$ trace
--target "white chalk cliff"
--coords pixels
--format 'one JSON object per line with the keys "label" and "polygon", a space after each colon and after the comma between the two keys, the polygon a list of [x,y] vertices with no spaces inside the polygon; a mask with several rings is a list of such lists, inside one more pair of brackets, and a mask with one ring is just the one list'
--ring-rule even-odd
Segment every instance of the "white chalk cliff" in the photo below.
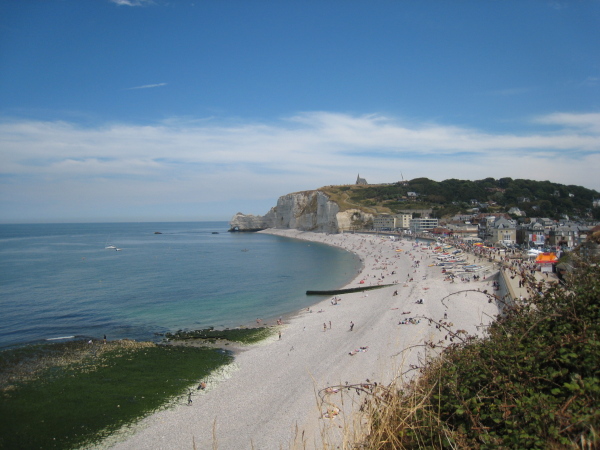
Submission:
{"label": "white chalk cliff", "polygon": [[230,222],[230,231],[255,231],[269,228],[294,229],[305,231],[336,233],[367,222],[373,216],[356,209],[340,212],[340,206],[335,202],[330,200],[328,196],[319,190],[314,190],[288,194],[279,198],[276,205],[265,216],[246,215],[238,212]]}

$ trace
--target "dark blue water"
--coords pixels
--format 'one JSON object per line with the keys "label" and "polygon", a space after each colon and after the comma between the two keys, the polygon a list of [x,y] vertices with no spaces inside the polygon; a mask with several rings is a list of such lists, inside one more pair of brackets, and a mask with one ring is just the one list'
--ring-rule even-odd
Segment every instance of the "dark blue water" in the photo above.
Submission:
{"label": "dark blue water", "polygon": [[[190,223],[41,224],[23,225],[0,225],[0,347],[68,336],[102,337],[105,333],[109,339],[130,338],[140,340],[156,339],[155,333],[209,327],[233,327],[251,323],[257,318],[273,318],[307,307],[318,299],[304,295],[306,290],[334,289],[348,282],[360,267],[360,260],[347,252],[327,246],[256,233],[227,233],[228,222],[199,222]],[[122,250],[107,249],[111,244]]]}

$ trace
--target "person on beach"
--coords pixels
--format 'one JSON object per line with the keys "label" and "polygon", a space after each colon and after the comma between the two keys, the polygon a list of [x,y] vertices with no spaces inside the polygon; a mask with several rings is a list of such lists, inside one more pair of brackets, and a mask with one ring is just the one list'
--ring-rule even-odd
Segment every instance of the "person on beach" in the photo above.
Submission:
{"label": "person on beach", "polygon": [[192,400],[191,396],[192,396],[191,390],[188,394],[188,403],[187,401],[188,406],[192,404]]}
{"label": "person on beach", "polygon": [[326,332],[327,328],[327,324],[325,323],[324,322],[323,327],[324,332]]}
{"label": "person on beach", "polygon": [[353,331],[354,324],[351,320],[350,325],[350,331]]}
{"label": "person on beach", "polygon": [[279,340],[281,340],[282,334],[281,330],[280,332],[279,330]]}
{"label": "person on beach", "polygon": [[103,339],[103,343],[106,344],[107,342],[107,338],[105,334],[104,333]]}

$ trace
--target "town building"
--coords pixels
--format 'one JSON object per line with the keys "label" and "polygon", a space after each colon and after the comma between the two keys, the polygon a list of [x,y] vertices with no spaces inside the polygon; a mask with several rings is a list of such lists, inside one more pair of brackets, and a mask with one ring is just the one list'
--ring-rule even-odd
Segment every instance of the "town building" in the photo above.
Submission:
{"label": "town building", "polygon": [[410,229],[410,221],[412,218],[412,214],[401,213],[396,215],[386,214],[380,214],[374,217],[373,222],[373,226],[375,230],[382,231],[393,231],[403,229]]}
{"label": "town building", "polygon": [[549,245],[553,246],[573,248],[581,243],[580,238],[580,227],[576,225],[560,225],[553,229],[549,230],[548,237]]}
{"label": "town building", "polygon": [[517,229],[515,221],[500,217],[500,218],[492,222],[489,227],[489,241],[495,244],[498,243],[506,245],[514,245],[517,241]]}
{"label": "town building", "polygon": [[520,217],[525,217],[526,215],[526,213],[519,208],[517,207],[512,207],[508,210],[508,214],[514,215]]}
{"label": "town building", "polygon": [[396,220],[395,216],[388,214],[379,214],[373,218],[373,226],[375,230],[380,231],[390,231],[395,230],[396,226],[395,227]]}
{"label": "town building", "polygon": [[413,217],[412,214],[408,213],[401,213],[396,215],[397,220],[396,224],[396,228],[406,230],[410,228],[410,221]]}
{"label": "town building", "polygon": [[528,224],[522,225],[517,231],[517,244],[524,245],[530,247],[544,246],[546,243],[545,233],[545,229],[543,223],[537,221],[533,221]]}
{"label": "town building", "polygon": [[471,238],[478,238],[478,226],[473,224],[462,223],[464,224],[447,224],[447,227],[453,235],[462,239]]}
{"label": "town building", "polygon": [[414,218],[410,220],[409,228],[412,232],[416,233],[420,233],[426,231],[428,232],[433,229],[438,227],[439,223],[438,219],[430,218]]}

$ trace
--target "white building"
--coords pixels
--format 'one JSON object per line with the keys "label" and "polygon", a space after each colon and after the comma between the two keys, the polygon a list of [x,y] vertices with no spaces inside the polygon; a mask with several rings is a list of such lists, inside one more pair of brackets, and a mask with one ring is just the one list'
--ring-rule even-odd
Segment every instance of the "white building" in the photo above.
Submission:
{"label": "white building", "polygon": [[375,230],[384,230],[389,231],[395,229],[395,224],[396,220],[395,216],[387,214],[381,214],[374,217],[373,222],[373,226]]}
{"label": "white building", "polygon": [[396,228],[405,229],[409,229],[410,227],[410,221],[412,218],[412,214],[408,213],[401,213],[396,215],[397,220],[396,223]]}
{"label": "white building", "polygon": [[438,227],[439,223],[438,219],[426,218],[414,218],[410,220],[410,224],[409,226],[411,231],[418,233],[425,231],[429,231],[430,230]]}
{"label": "white building", "polygon": [[379,230],[383,230],[388,231],[400,229],[408,229],[410,226],[410,221],[412,218],[412,214],[401,213],[403,214],[392,215],[390,214],[381,214],[374,217],[373,221],[373,225],[374,229]]}

